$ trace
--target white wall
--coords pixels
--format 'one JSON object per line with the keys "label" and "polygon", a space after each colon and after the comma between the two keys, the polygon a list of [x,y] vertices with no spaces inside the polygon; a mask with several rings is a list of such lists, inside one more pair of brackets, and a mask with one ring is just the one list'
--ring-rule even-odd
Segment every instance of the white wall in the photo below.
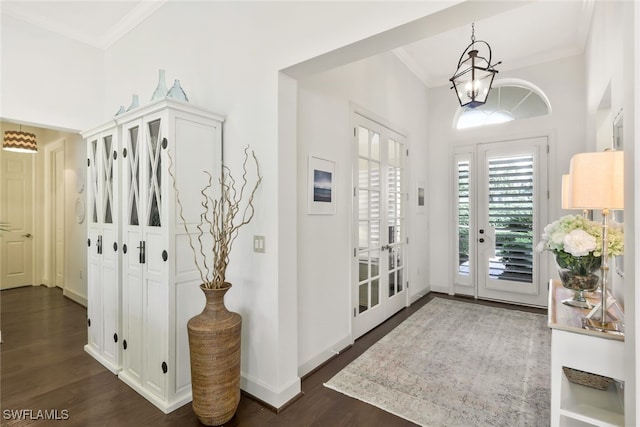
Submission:
{"label": "white wall", "polygon": [[[426,181],[426,130],[427,105],[426,88],[393,54],[387,53],[337,68],[298,81],[298,145],[297,149],[298,247],[298,344],[299,374],[303,375],[351,343],[351,311],[354,304],[351,300],[351,263],[353,258],[352,223],[352,198],[353,130],[351,113],[352,103],[374,114],[408,134],[407,145],[411,155],[407,167],[407,190],[410,195],[406,208],[410,242],[408,246],[409,292],[412,299],[428,291],[427,276],[427,215],[416,215],[415,180]],[[336,179],[337,213],[333,215],[309,215],[307,211],[307,167],[309,155],[336,161]]]}
{"label": "white wall", "polygon": [[575,56],[521,69],[509,71],[500,71],[496,79],[514,78],[527,80],[541,89],[549,99],[553,111],[550,116],[532,118],[479,128],[457,130],[453,129],[453,118],[459,106],[456,96],[448,85],[429,90],[430,113],[429,118],[429,184],[430,198],[440,202],[430,204],[430,286],[433,291],[452,292],[453,268],[453,245],[454,215],[453,206],[455,193],[453,189],[453,146],[460,144],[483,142],[502,141],[515,137],[550,136],[549,177],[550,199],[548,205],[548,218],[552,219],[571,212],[561,212],[561,175],[568,173],[571,155],[586,150],[584,126],[579,125],[585,121],[584,105],[585,101],[583,56]]}
{"label": "white wall", "polygon": [[104,83],[103,51],[50,32],[16,19],[5,13],[0,13],[1,60],[0,65],[2,79],[0,83],[0,118],[46,127],[73,129],[82,129],[93,125],[104,117],[102,114]]}
{"label": "white wall", "polygon": [[637,335],[638,325],[637,304],[640,303],[636,289],[639,284],[635,269],[638,254],[640,253],[634,231],[638,220],[635,200],[640,194],[640,181],[634,170],[639,163],[636,137],[638,129],[636,98],[637,100],[640,80],[638,76],[638,46],[640,42],[640,9],[635,2],[596,2],[592,24],[585,52],[587,100],[587,116],[586,127],[589,144],[588,151],[597,150],[596,133],[598,105],[610,86],[611,110],[614,116],[622,109],[624,116],[625,190],[624,228],[625,232],[625,263],[624,280],[613,273],[613,290],[616,297],[625,304],[625,366],[626,370],[625,389],[625,426],[636,426],[640,418],[638,400],[638,356],[639,352]]}
{"label": "white wall", "polygon": [[76,212],[76,204],[80,198],[84,203],[85,209],[85,215],[89,215],[86,197],[86,188],[87,156],[86,143],[79,134],[61,133],[60,137],[64,138],[65,144],[65,238],[64,295],[85,306],[87,305],[87,253],[86,249],[87,235],[87,219],[78,223]]}

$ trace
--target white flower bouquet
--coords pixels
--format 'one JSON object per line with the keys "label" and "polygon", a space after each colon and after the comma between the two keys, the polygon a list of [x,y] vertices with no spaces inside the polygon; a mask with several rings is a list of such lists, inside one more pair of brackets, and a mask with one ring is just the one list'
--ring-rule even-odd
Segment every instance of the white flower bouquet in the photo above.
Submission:
{"label": "white flower bouquet", "polygon": [[[560,268],[570,270],[573,274],[583,276],[590,274],[601,266],[602,243],[602,224],[589,220],[579,215],[567,215],[546,226],[542,235],[542,239],[536,249],[540,251],[548,250],[553,253]],[[609,256],[617,256],[622,254],[624,249],[624,237],[621,224],[609,222],[607,241],[608,252]]]}

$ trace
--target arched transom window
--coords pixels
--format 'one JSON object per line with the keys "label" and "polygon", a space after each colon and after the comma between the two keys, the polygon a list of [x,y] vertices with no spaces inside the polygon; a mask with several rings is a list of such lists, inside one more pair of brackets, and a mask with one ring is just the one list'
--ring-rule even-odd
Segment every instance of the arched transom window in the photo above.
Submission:
{"label": "arched transom window", "polygon": [[542,91],[531,83],[521,80],[505,80],[495,82],[486,103],[476,108],[463,107],[458,109],[454,123],[455,129],[461,129],[507,122],[515,120],[547,115],[551,113],[550,103]]}

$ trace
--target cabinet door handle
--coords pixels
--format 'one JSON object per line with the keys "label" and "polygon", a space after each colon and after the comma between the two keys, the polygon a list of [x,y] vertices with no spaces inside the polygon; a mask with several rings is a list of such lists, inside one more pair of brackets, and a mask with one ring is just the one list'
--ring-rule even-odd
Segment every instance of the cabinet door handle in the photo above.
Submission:
{"label": "cabinet door handle", "polygon": [[146,244],[145,241],[140,241],[140,245],[138,246],[139,252],[139,263],[144,264],[146,261],[145,248]]}

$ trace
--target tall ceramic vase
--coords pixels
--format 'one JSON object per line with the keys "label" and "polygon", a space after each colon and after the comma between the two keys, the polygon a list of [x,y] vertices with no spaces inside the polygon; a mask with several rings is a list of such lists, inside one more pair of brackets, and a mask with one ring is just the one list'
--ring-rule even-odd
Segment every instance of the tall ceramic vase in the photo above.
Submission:
{"label": "tall ceramic vase", "polygon": [[190,353],[192,388],[192,407],[201,422],[206,425],[216,426],[224,424],[234,416],[240,400],[240,367],[241,329],[242,317],[237,313],[228,311],[224,304],[224,296],[232,285],[225,282],[226,286],[220,289],[208,289],[200,286],[206,297],[206,305],[203,312],[187,321]]}

